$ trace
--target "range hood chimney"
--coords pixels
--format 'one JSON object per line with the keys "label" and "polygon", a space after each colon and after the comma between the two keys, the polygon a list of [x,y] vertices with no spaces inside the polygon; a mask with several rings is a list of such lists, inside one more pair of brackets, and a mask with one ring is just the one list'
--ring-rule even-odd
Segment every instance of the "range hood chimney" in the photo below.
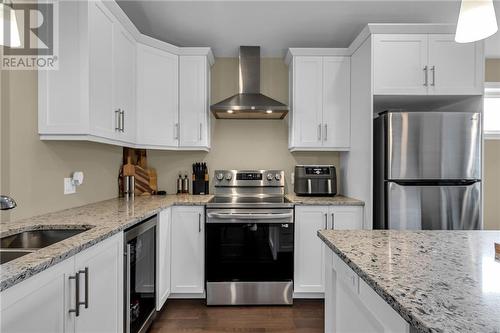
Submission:
{"label": "range hood chimney", "polygon": [[213,105],[210,108],[216,119],[283,119],[288,112],[288,106],[260,93],[260,46],[240,46],[239,53],[239,93]]}

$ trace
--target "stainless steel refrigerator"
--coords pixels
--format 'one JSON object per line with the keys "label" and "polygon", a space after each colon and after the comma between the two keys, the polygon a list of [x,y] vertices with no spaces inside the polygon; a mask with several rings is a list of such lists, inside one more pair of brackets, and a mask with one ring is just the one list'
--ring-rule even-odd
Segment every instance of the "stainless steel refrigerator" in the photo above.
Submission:
{"label": "stainless steel refrigerator", "polygon": [[481,122],[479,113],[438,112],[402,112],[386,111],[374,119],[374,228],[378,229],[441,230],[465,230],[482,229],[481,208]]}

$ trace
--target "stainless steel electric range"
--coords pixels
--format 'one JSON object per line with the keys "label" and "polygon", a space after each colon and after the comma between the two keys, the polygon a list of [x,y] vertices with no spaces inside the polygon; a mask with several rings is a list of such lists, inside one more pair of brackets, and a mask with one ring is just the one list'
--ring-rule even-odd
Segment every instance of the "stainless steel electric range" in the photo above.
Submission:
{"label": "stainless steel electric range", "polygon": [[207,305],[292,304],[294,248],[294,206],[284,196],[285,187],[284,172],[280,170],[216,170],[215,175],[215,197],[207,204],[206,235],[206,279]]}

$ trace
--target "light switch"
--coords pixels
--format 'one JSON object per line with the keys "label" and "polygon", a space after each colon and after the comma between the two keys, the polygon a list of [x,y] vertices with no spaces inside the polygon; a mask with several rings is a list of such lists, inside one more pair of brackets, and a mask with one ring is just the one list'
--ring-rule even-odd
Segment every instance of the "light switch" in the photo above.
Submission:
{"label": "light switch", "polygon": [[72,178],[64,178],[64,194],[72,194],[76,193],[76,187],[73,182]]}

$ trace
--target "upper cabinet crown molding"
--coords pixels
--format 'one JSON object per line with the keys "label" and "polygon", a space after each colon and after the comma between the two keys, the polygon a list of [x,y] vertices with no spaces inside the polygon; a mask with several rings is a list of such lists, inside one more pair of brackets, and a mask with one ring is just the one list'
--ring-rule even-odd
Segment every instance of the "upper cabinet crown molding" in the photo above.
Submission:
{"label": "upper cabinet crown molding", "polygon": [[348,48],[289,48],[287,52],[284,60],[287,65],[291,65],[290,64],[294,56],[350,56],[351,54]]}

